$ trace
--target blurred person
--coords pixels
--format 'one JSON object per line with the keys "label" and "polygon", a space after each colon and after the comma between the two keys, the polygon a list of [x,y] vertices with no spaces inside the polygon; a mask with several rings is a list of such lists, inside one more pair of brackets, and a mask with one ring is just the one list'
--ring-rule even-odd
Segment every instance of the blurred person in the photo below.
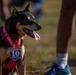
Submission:
{"label": "blurred person", "polygon": [[10,16],[9,7],[10,9],[9,4],[8,0],[0,0],[0,15],[1,17],[4,21]]}
{"label": "blurred person", "polygon": [[56,52],[56,56],[55,61],[50,70],[45,73],[44,75],[71,75],[70,69],[68,63],[68,48],[70,41],[71,36],[72,36],[74,25],[74,17],[76,10],[76,0],[62,0],[62,4],[61,9],[60,17],[58,25],[57,38],[57,46],[56,50],[57,48]]}
{"label": "blurred person", "polygon": [[41,10],[41,5],[43,2],[43,0],[19,0],[21,2],[17,2],[19,1],[17,0],[13,0],[13,5],[17,6],[21,6],[24,5],[24,1],[31,1],[32,3],[33,8],[33,12],[32,12],[35,17],[35,18],[39,18],[42,17],[43,13],[42,8]]}
{"label": "blurred person", "polygon": [[42,17],[43,17],[44,13],[43,15],[43,10],[41,9],[41,5],[43,2],[43,0],[32,0],[33,11],[33,15],[34,15],[36,19],[38,19]]}
{"label": "blurred person", "polygon": [[[11,7],[15,5],[15,6],[20,7],[22,7],[26,1],[30,1],[28,0],[0,0],[0,14],[3,20],[6,21],[6,20],[10,15],[10,11]],[[33,12],[32,12],[35,17],[36,18],[40,18],[38,17],[42,16],[43,12],[42,13],[41,5],[43,2],[43,0],[30,0],[32,3],[33,8]]]}

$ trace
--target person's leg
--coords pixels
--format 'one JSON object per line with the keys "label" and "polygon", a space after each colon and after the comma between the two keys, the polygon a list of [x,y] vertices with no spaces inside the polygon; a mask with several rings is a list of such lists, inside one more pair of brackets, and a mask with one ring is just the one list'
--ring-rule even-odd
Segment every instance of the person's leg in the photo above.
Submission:
{"label": "person's leg", "polygon": [[5,22],[7,18],[10,17],[10,13],[9,9],[10,11],[8,4],[9,6],[9,0],[1,0],[0,3],[0,7],[1,17]]}
{"label": "person's leg", "polygon": [[67,50],[69,42],[70,39],[73,31],[73,22],[74,16],[76,9],[76,0],[63,0],[62,5],[60,17],[58,26],[57,39],[57,52],[60,53],[67,53]]}
{"label": "person's leg", "polygon": [[76,2],[75,4],[76,1],[74,0],[69,0],[71,1],[67,0],[68,1],[64,0],[63,1],[61,12],[58,26],[57,39],[57,52],[56,63],[61,65],[61,67],[65,67],[67,65],[68,57],[68,47],[70,40],[70,39],[72,35],[74,26],[73,21],[74,21],[73,18],[74,20],[75,8],[76,10],[75,6]]}
{"label": "person's leg", "polygon": [[43,75],[50,75],[54,74],[55,75],[59,74],[64,75],[69,75],[70,73],[69,66],[67,65],[68,63],[67,64],[68,60],[68,46],[70,41],[71,35],[72,37],[73,27],[73,21],[76,8],[76,0],[63,0],[62,3],[61,12],[58,26],[57,37],[57,45],[56,56],[55,63],[52,67],[52,69],[49,69],[51,70],[47,72]]}

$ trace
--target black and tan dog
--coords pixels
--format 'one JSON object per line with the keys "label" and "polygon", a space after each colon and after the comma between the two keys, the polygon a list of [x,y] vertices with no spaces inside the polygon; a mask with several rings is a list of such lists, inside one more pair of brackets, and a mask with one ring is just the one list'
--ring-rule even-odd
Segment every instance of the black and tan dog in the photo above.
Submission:
{"label": "black and tan dog", "polygon": [[18,11],[14,6],[14,9],[10,18],[8,18],[4,26],[0,27],[0,75],[15,75],[14,73],[16,70],[17,75],[26,75],[24,72],[24,65],[23,61],[25,52],[24,46],[22,40],[22,38],[26,35],[27,35],[31,37],[37,39],[35,40],[40,40],[40,36],[34,31],[40,30],[42,27],[36,22],[34,17],[29,11],[29,4],[28,4],[25,9],[24,11]]}

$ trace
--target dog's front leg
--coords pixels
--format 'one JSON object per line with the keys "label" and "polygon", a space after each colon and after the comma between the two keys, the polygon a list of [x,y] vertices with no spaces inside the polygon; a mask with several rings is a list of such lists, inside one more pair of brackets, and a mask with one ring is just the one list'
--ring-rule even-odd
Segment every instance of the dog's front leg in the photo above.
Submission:
{"label": "dog's front leg", "polygon": [[23,43],[22,42],[21,51],[21,59],[18,60],[17,65],[17,71],[19,75],[26,75],[26,70],[25,67],[26,69],[25,64],[25,59],[24,61],[25,55],[25,48]]}
{"label": "dog's front leg", "polygon": [[23,64],[21,58],[19,61],[18,59],[17,66],[17,73],[20,75],[26,75],[25,71],[24,67],[25,68]]}

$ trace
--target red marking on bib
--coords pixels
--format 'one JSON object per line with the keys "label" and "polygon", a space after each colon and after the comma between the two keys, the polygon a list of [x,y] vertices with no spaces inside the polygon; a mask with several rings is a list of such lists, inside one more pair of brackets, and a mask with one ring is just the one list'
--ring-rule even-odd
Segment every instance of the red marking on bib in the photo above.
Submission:
{"label": "red marking on bib", "polygon": [[15,68],[16,64],[16,61],[12,60],[10,60],[10,62],[5,65],[4,68],[7,69],[11,69]]}

